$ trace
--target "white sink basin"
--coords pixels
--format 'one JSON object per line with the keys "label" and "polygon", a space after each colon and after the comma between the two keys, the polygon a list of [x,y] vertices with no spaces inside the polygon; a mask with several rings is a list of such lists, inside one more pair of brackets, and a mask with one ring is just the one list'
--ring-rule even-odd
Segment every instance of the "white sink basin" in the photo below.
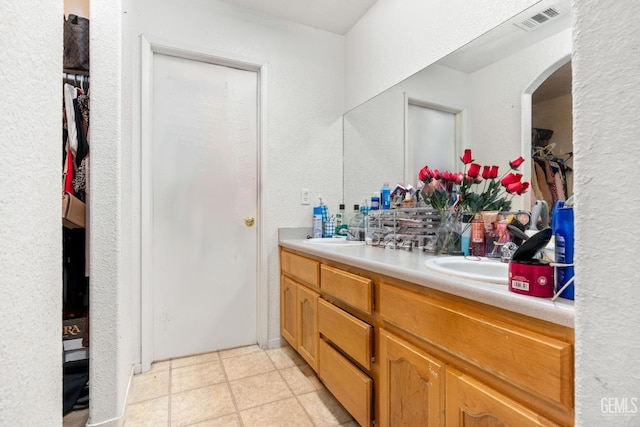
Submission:
{"label": "white sink basin", "polygon": [[314,238],[303,240],[307,244],[315,245],[336,246],[356,246],[363,245],[366,243],[363,241],[350,241],[345,238],[335,238],[331,237],[329,238]]}
{"label": "white sink basin", "polygon": [[490,283],[508,285],[508,263],[503,263],[498,260],[483,258],[470,258],[451,256],[432,258],[424,262],[425,266],[430,269],[437,272],[453,276],[471,279]]}

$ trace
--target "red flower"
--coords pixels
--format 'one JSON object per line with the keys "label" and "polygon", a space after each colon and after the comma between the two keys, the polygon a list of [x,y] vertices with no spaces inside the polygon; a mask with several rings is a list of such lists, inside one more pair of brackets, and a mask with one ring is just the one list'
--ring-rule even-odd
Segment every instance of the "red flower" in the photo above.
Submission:
{"label": "red flower", "polygon": [[506,186],[506,191],[511,194],[515,193],[520,194],[524,193],[528,187],[528,183],[520,182],[519,181],[510,184]]}
{"label": "red flower", "polygon": [[451,174],[449,171],[443,171],[441,174],[443,180],[448,181],[450,180]]}
{"label": "red flower", "polygon": [[519,182],[522,177],[522,174],[519,174],[509,173],[501,180],[501,184],[506,187],[511,184],[518,182]]}
{"label": "red flower", "polygon": [[433,170],[430,170],[430,174],[433,179],[439,179],[440,177],[440,171],[437,169]]}
{"label": "red flower", "polygon": [[462,158],[461,156],[461,160],[465,165],[473,162],[474,160],[472,157],[472,153],[471,149],[465,149],[463,156]]}
{"label": "red flower", "polygon": [[485,179],[490,179],[491,177],[491,167],[487,165],[485,165],[484,167],[483,165],[482,177]]}
{"label": "red flower", "polygon": [[520,184],[522,184],[520,188],[516,190],[516,192],[519,196],[520,195],[526,192],[530,185],[530,183],[528,182],[523,182]]}
{"label": "red flower", "polygon": [[498,176],[498,166],[495,165],[491,167],[490,178],[493,179],[497,178]]}
{"label": "red flower", "polygon": [[455,183],[457,184],[461,184],[463,180],[463,175],[462,173],[458,173],[458,174],[453,175],[455,179]]}
{"label": "red flower", "polygon": [[428,179],[430,175],[430,171],[428,167],[426,166],[419,171],[418,177],[420,181],[424,181]]}
{"label": "red flower", "polygon": [[475,178],[479,175],[481,166],[480,165],[476,163],[472,163],[467,173],[471,178]]}
{"label": "red flower", "polygon": [[521,156],[510,162],[509,163],[510,167],[515,170],[517,170],[520,165],[524,162],[524,158]]}

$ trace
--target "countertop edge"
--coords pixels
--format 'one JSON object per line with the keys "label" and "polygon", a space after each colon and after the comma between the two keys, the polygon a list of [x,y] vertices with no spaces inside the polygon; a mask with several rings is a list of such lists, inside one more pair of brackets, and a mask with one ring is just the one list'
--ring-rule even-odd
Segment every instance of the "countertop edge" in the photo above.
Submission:
{"label": "countertop edge", "polygon": [[354,246],[336,247],[305,244],[304,239],[286,238],[280,237],[279,242],[280,246],[329,260],[342,263],[388,276],[492,306],[570,328],[574,328],[575,309],[573,301],[560,298],[552,302],[550,298],[539,298],[510,292],[506,286],[492,284],[450,276],[427,269],[424,265],[424,261],[434,256],[419,252],[412,252],[367,246]]}

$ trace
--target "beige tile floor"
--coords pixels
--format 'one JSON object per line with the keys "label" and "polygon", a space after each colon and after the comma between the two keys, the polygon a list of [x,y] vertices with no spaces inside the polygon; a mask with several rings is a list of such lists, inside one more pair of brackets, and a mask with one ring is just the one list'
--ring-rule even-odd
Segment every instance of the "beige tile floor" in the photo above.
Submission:
{"label": "beige tile floor", "polygon": [[358,425],[349,414],[318,380],[313,371],[290,346],[263,351],[257,345],[154,363],[149,372],[135,376],[132,382],[125,417],[125,426],[196,426],[201,427],[224,426],[296,426],[345,426],[354,427]]}

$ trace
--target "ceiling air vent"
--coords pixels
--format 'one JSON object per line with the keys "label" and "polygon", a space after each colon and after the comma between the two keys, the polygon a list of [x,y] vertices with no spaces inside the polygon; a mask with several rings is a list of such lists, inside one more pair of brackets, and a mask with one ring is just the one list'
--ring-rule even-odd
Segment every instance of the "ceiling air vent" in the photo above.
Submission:
{"label": "ceiling air vent", "polygon": [[514,23],[515,25],[522,29],[526,31],[530,31],[552,19],[560,15],[560,9],[554,6],[555,7],[549,7],[522,21]]}

